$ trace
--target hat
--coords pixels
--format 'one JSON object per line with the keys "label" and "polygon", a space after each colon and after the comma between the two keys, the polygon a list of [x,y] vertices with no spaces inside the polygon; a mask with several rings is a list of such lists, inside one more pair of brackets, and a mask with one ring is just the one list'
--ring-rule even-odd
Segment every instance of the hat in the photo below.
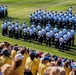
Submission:
{"label": "hat", "polygon": [[71,60],[68,60],[69,63],[71,63]]}
{"label": "hat", "polygon": [[43,53],[42,52],[38,52],[39,56],[42,56]]}
{"label": "hat", "polygon": [[8,57],[10,56],[10,54],[8,50],[2,50],[1,54]]}
{"label": "hat", "polygon": [[55,62],[58,58],[56,55],[54,58]]}
{"label": "hat", "polygon": [[59,56],[58,61],[62,61],[62,57],[61,59]]}
{"label": "hat", "polygon": [[25,57],[20,53],[16,55],[15,58],[18,58],[23,59]]}
{"label": "hat", "polygon": [[66,58],[62,60],[64,61],[62,62],[64,62],[68,59]]}
{"label": "hat", "polygon": [[49,61],[50,60],[49,57],[45,56],[43,59],[44,61],[48,60]]}
{"label": "hat", "polygon": [[35,52],[30,52],[29,55],[35,55]]}

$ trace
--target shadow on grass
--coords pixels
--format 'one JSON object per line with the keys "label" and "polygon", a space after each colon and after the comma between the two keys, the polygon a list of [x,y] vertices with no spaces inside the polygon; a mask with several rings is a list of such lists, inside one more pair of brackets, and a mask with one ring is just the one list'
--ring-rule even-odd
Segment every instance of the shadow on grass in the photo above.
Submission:
{"label": "shadow on grass", "polygon": [[1,21],[5,21],[6,19],[6,21],[13,20],[17,20],[17,18],[9,17],[5,17],[7,18],[0,19]]}

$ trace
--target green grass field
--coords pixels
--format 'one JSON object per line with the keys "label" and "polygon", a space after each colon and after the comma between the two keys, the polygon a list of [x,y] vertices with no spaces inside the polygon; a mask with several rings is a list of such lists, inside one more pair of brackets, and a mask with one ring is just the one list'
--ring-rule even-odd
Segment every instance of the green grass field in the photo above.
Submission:
{"label": "green grass field", "polygon": [[[32,13],[38,9],[47,10],[48,11],[53,10],[58,12],[63,11],[63,12],[66,11],[71,5],[73,8],[73,14],[76,13],[76,0],[0,0],[0,5],[2,5],[6,6],[7,4],[8,8],[9,16],[8,18],[2,19],[0,21],[0,25],[2,22],[2,21],[6,20],[10,20],[11,19],[14,23],[16,20],[20,20],[19,21],[20,24],[24,22],[25,20],[28,26],[29,24],[29,17],[30,13]],[[51,47],[49,47],[40,45],[27,42],[25,42],[22,40],[16,40],[11,38],[5,37],[0,35],[0,41],[6,41],[12,44],[16,44],[16,43],[22,46],[24,46],[32,48],[36,50],[39,50],[45,52],[49,52],[49,53],[57,55],[63,57],[76,60],[76,38],[75,41],[75,46],[70,49],[69,51],[65,51],[63,54],[63,52],[59,52],[57,48],[56,50],[53,46]],[[0,27],[0,33],[1,31],[1,26]]]}

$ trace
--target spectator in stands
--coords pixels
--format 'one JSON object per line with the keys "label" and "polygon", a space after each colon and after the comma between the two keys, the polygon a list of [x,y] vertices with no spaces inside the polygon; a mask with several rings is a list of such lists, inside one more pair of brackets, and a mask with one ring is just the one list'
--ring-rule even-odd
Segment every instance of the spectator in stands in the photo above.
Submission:
{"label": "spectator in stands", "polygon": [[15,58],[12,63],[12,65],[8,64],[3,65],[1,68],[2,75],[18,75],[18,71],[17,73],[16,70],[20,65],[21,67],[22,61],[22,60],[18,58]]}

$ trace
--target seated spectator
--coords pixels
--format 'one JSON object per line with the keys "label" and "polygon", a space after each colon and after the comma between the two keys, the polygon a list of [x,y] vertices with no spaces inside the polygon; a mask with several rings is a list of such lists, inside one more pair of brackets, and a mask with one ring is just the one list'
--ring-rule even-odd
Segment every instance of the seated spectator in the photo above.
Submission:
{"label": "seated spectator", "polygon": [[60,75],[60,69],[57,67],[53,67],[50,73],[50,75]]}
{"label": "seated spectator", "polygon": [[69,75],[76,75],[76,68],[74,68],[70,73]]}
{"label": "seated spectator", "polygon": [[71,66],[70,68],[71,64],[70,60],[68,60],[64,63],[64,67],[66,71],[66,75],[70,75],[69,74],[71,70]]}
{"label": "seated spectator", "polygon": [[22,61],[22,60],[18,58],[15,58],[12,63],[12,65],[8,64],[3,65],[1,68],[2,75],[18,75],[18,72],[17,74],[16,70],[20,65],[21,67]]}
{"label": "seated spectator", "polygon": [[12,60],[10,56],[10,54],[7,48],[4,48],[1,53],[0,62],[0,67],[5,64],[10,64],[11,65],[12,64]]}
{"label": "seated spectator", "polygon": [[38,66],[35,59],[35,53],[34,52],[30,52],[29,55],[29,56],[26,61],[25,68],[25,75],[27,74],[28,75],[36,75],[38,70]]}

